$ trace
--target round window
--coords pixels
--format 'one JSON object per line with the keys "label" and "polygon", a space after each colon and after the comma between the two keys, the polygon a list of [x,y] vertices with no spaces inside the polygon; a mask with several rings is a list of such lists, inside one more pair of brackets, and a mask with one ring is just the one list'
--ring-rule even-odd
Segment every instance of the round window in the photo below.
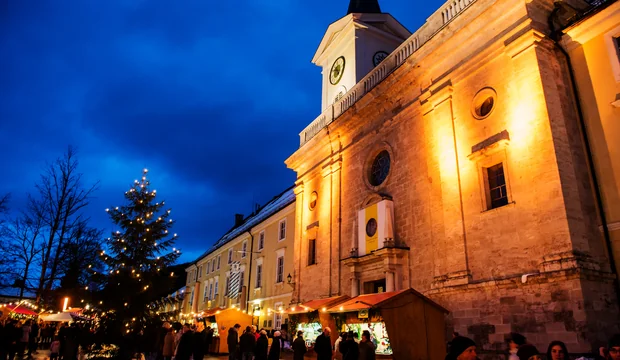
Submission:
{"label": "round window", "polygon": [[477,93],[474,97],[472,104],[472,113],[475,118],[480,120],[485,118],[489,116],[495,107],[497,95],[495,91],[491,88],[484,88]]}
{"label": "round window", "polygon": [[390,155],[387,150],[383,150],[376,156],[370,168],[369,177],[368,177],[370,185],[374,186],[378,186],[384,182],[388,175],[390,170]]}
{"label": "round window", "polygon": [[310,197],[309,205],[309,209],[312,210],[316,207],[318,195],[316,191],[313,191]]}

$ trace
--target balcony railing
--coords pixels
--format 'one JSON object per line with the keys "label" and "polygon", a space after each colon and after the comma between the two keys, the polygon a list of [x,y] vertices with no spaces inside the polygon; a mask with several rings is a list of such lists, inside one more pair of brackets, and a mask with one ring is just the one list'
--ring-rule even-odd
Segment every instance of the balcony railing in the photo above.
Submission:
{"label": "balcony railing", "polygon": [[451,0],[446,3],[427,19],[426,23],[413,34],[359,82],[353,87],[341,98],[333,104],[328,106],[325,110],[300,133],[300,148],[328,125],[336,119],[382,81],[391,73],[400,66],[425,43],[445,26],[477,0]]}

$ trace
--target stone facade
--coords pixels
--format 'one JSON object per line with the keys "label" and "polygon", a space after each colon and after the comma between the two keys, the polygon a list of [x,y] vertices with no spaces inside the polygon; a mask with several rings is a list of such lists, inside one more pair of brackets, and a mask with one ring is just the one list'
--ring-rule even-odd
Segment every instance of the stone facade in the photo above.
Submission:
{"label": "stone facade", "polygon": [[[506,333],[520,331],[542,350],[553,339],[564,340],[572,352],[586,352],[618,330],[618,302],[604,242],[601,235],[566,62],[556,44],[549,37],[548,18],[554,6],[551,0],[479,0],[460,2],[459,13],[432,32],[427,27],[446,15],[442,12],[435,13],[423,30],[431,34],[411,55],[335,119],[310,139],[302,138],[302,146],[285,163],[298,174],[296,190],[295,289],[292,300],[300,302],[335,295],[364,293],[372,281],[384,281],[387,290],[414,288],[450,310],[449,328],[476,339],[486,350],[502,348]],[[358,211],[384,199],[394,201],[393,226],[394,240],[370,254],[358,254]],[[507,205],[491,209],[487,169],[502,163],[506,181]],[[368,179],[373,160],[383,149],[389,153],[391,162],[388,176],[379,186],[372,186]],[[483,120],[475,118],[476,94],[485,89],[495,94],[492,110]],[[317,264],[308,265],[309,240],[317,240]],[[308,200],[314,192],[318,203],[312,210]]]}

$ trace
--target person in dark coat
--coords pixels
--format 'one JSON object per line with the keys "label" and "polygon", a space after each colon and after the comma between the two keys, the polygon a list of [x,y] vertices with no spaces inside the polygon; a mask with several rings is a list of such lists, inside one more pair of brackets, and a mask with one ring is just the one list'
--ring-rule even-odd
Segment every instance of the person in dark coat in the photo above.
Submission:
{"label": "person in dark coat", "polygon": [[245,332],[241,336],[239,341],[240,351],[242,356],[242,360],[252,360],[254,353],[256,343],[256,339],[252,331],[252,327],[247,325]]}
{"label": "person in dark coat", "polygon": [[259,334],[259,337],[257,341],[256,340],[256,345],[254,353],[255,353],[255,360],[267,360],[268,350],[268,342],[267,333],[265,330],[261,330]]}
{"label": "person in dark coat", "polygon": [[292,345],[292,348],[294,352],[293,360],[302,360],[304,359],[304,355],[307,351],[307,349],[305,341],[303,338],[303,331],[298,331],[297,336]]}
{"label": "person in dark coat", "polygon": [[269,351],[268,360],[279,360],[280,358],[281,346],[281,335],[280,331],[276,331],[274,334],[272,343],[271,347]]}
{"label": "person in dark coat", "polygon": [[193,344],[193,360],[202,360],[205,355],[207,347],[206,342],[207,331],[205,329],[203,322],[198,322],[197,325],[196,332],[194,333]]}
{"label": "person in dark coat", "polygon": [[359,358],[359,348],[358,344],[355,340],[356,336],[351,330],[347,335],[347,339],[344,343],[345,351],[346,351],[343,356],[343,360],[358,360]]}
{"label": "person in dark coat", "polygon": [[234,360],[238,357],[236,355],[237,353],[237,349],[239,342],[239,338],[238,331],[241,326],[239,324],[235,324],[234,327],[229,329],[228,334],[227,341],[229,356],[229,360]]}
{"label": "person in dark coat", "polygon": [[211,350],[211,345],[213,342],[213,337],[214,331],[210,326],[206,328],[205,345],[206,349],[205,350],[206,355],[211,353],[210,348]]}
{"label": "person in dark coat", "polygon": [[370,332],[368,330],[364,330],[362,334],[362,338],[359,344],[359,360],[375,360],[376,356],[375,357],[376,348],[375,344],[371,340]]}
{"label": "person in dark coat", "polygon": [[331,360],[333,354],[331,341],[330,336],[331,331],[329,327],[325,327],[322,334],[318,336],[315,342],[314,350],[317,355],[317,360]]}
{"label": "person in dark coat", "polygon": [[189,360],[193,353],[193,346],[194,334],[189,324],[185,324],[183,328],[183,334],[180,339],[177,350],[176,356],[176,360]]}

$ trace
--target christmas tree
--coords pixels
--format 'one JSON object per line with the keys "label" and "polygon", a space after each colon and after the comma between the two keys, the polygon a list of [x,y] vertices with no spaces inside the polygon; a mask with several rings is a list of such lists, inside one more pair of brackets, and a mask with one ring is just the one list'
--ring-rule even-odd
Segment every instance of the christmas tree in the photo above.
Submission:
{"label": "christmas tree", "polygon": [[181,251],[173,247],[178,235],[170,232],[174,222],[169,216],[171,209],[164,209],[165,201],[156,201],[156,190],[151,190],[147,174],[148,170],[144,169],[141,180],[136,180],[130,189],[125,193],[126,205],[112,208],[106,210],[117,228],[107,240],[107,250],[102,250],[99,254],[106,267],[104,278],[104,288],[99,294],[99,307],[105,314],[102,319],[108,330],[118,334],[120,328],[124,329],[123,333],[128,333],[133,329],[139,329],[148,322],[152,315],[148,305],[170,291],[175,274],[166,268],[175,263]]}

